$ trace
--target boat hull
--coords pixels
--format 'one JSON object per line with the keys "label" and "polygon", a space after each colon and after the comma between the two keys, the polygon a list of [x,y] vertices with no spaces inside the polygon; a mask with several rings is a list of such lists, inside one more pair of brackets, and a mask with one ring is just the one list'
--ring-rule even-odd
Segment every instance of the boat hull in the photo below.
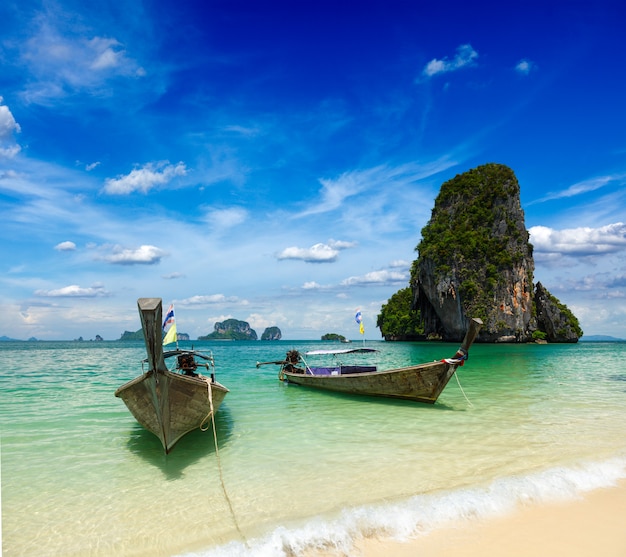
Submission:
{"label": "boat hull", "polygon": [[447,363],[442,361],[423,364],[385,371],[365,372],[351,374],[318,376],[307,373],[298,373],[282,370],[284,380],[290,383],[303,386],[349,394],[403,399],[432,404],[436,402],[439,396],[456,370],[457,365]]}
{"label": "boat hull", "polygon": [[210,378],[201,376],[191,377],[168,371],[158,372],[148,371],[117,389],[115,395],[123,400],[130,412],[140,424],[159,438],[167,454],[178,440],[190,431],[208,425],[213,416],[218,410],[229,389],[217,382],[212,382]]}
{"label": "boat hull", "polygon": [[[188,370],[190,374],[178,373],[169,370],[165,363],[162,332],[162,300],[158,298],[139,298],[138,305],[147,353],[148,371],[118,388],[114,395],[122,399],[137,421],[160,439],[166,453],[170,451],[179,439],[193,429],[200,428],[214,416],[229,390],[214,380],[214,376],[206,377],[195,373],[196,366]],[[167,352],[169,357],[175,355],[188,361],[195,362],[196,351],[177,350]]]}

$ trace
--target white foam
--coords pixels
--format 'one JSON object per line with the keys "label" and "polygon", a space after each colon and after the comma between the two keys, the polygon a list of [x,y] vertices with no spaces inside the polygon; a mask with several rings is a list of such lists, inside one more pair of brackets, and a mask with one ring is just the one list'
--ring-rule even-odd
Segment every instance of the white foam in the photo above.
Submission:
{"label": "white foam", "polygon": [[417,495],[405,501],[378,505],[362,506],[345,510],[333,518],[313,518],[297,528],[278,527],[266,536],[243,543],[235,542],[197,553],[188,553],[180,557],[293,557],[313,549],[333,549],[344,554],[349,554],[354,542],[360,539],[377,536],[397,540],[407,540],[459,522],[480,518],[490,518],[512,512],[519,505],[545,503],[558,500],[572,500],[591,490],[613,486],[621,479],[626,478],[626,457],[617,457],[610,460],[583,464],[577,467],[558,467],[527,475],[497,479],[487,486],[461,489],[456,491]]}

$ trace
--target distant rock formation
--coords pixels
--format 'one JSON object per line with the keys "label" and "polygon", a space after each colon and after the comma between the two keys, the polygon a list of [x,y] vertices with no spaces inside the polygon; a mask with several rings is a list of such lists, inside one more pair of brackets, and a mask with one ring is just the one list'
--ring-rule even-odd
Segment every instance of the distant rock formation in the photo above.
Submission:
{"label": "distant rock formation", "polygon": [[328,333],[321,336],[321,340],[324,341],[334,341],[347,342],[347,340],[345,336],[335,333]]}
{"label": "distant rock formation", "polygon": [[582,334],[577,320],[570,311],[545,289],[545,288],[539,281],[536,286],[534,300],[536,308],[536,320],[537,330],[545,332],[547,340],[551,342],[559,342],[563,343],[576,342]]}
{"label": "distant rock formation", "polygon": [[283,337],[280,329],[276,326],[271,327],[267,327],[261,336],[261,340],[271,340],[269,341],[279,340]]}
{"label": "distant rock formation", "polygon": [[143,341],[144,339],[143,333],[142,328],[135,332],[125,331],[124,331],[119,340],[122,341],[135,341],[139,340]]}
{"label": "distant rock formation", "polygon": [[534,262],[521,206],[519,184],[512,170],[504,165],[488,164],[458,175],[442,185],[429,221],[422,231],[422,239],[417,248],[419,255],[412,268],[411,283],[413,294],[412,308],[419,309],[426,336],[438,336],[447,341],[459,341],[463,338],[469,318],[478,317],[484,321],[478,340],[484,342],[524,342],[532,340],[534,331],[541,331],[549,342],[576,342],[582,334],[577,320],[570,311],[539,284],[535,294],[533,284]]}
{"label": "distant rock formation", "polygon": [[214,326],[214,332],[210,333],[209,335],[198,337],[198,340],[257,340],[257,333],[250,327],[249,323],[235,319],[228,319],[223,322],[217,322]]}

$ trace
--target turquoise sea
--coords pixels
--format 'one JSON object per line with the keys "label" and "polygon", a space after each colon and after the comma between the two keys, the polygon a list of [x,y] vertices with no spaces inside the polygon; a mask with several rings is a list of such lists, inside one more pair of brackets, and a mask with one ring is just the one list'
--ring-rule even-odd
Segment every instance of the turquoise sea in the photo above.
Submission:
{"label": "turquoise sea", "polygon": [[[114,392],[117,387],[139,374],[145,353],[143,343],[99,342],[0,342],[1,419],[2,545],[4,557],[27,556],[298,556],[315,547],[336,547],[338,554],[351,555],[352,541],[364,537],[411,538],[473,518],[496,516],[519,505],[577,497],[587,490],[609,486],[626,477],[626,343],[579,343],[575,345],[474,345],[469,358],[434,406],[389,400],[360,398],[317,392],[277,381],[278,366],[255,367],[256,362],[282,359],[287,350],[327,347],[323,342],[195,342],[195,347],[213,351],[218,380],[231,389],[215,420],[218,450],[211,429],[186,435],[166,457],[157,438],[140,427]],[[392,367],[453,356],[457,344],[367,342],[380,350],[376,357],[381,367]]]}

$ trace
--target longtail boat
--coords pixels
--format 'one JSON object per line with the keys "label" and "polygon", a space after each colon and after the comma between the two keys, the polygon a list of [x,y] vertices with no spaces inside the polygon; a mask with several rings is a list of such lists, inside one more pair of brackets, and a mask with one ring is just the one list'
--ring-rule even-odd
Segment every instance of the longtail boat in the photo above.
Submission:
{"label": "longtail boat", "polygon": [[[280,365],[279,379],[292,384],[350,394],[404,399],[434,404],[459,366],[463,365],[468,358],[469,351],[482,325],[482,321],[477,318],[471,319],[462,344],[453,357],[432,362],[381,371],[376,366],[360,365],[309,366],[304,357],[296,350],[289,350],[284,361],[258,362],[257,367],[268,364]],[[374,351],[367,348],[358,348],[353,350],[315,351],[304,353],[305,357],[324,353],[341,354],[352,352]]]}
{"label": "longtail boat", "polygon": [[[122,399],[134,417],[140,424],[159,438],[166,453],[169,453],[179,439],[189,432],[197,428],[203,429],[207,428],[228,392],[227,388],[215,380],[213,356],[193,350],[178,349],[163,351],[162,317],[162,302],[160,298],[139,298],[138,305],[148,358],[142,361],[142,372],[145,363],[149,369],[140,375],[117,389],[114,395]],[[174,363],[170,370],[166,364],[165,359],[172,358]],[[199,367],[206,368],[208,377],[197,372]]]}

